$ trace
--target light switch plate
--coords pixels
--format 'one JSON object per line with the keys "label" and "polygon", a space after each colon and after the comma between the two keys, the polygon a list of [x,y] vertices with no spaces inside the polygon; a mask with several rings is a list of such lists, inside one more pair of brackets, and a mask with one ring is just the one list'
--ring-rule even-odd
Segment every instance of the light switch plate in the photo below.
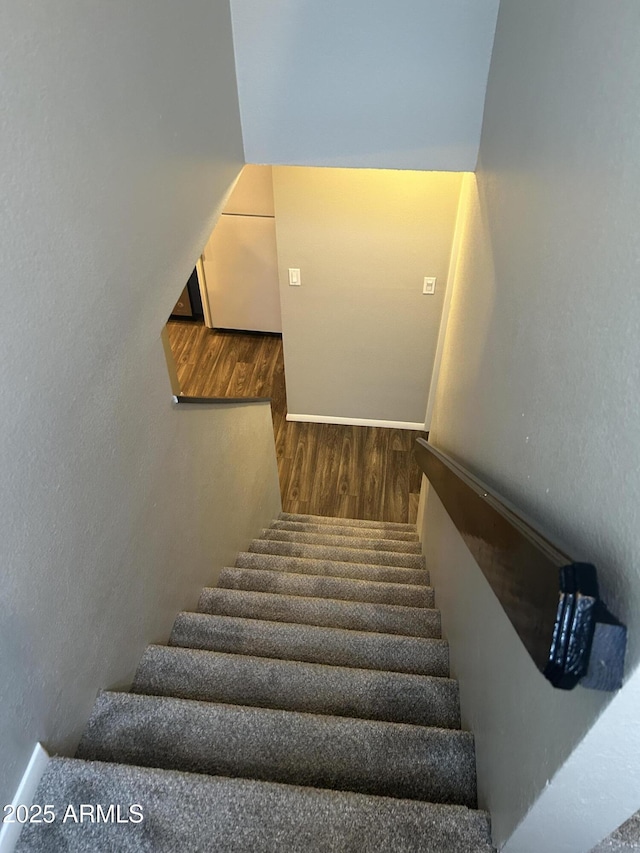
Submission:
{"label": "light switch plate", "polygon": [[424,277],[423,290],[423,294],[427,295],[431,295],[435,294],[436,277]]}
{"label": "light switch plate", "polygon": [[289,282],[289,286],[301,286],[300,268],[288,268]]}

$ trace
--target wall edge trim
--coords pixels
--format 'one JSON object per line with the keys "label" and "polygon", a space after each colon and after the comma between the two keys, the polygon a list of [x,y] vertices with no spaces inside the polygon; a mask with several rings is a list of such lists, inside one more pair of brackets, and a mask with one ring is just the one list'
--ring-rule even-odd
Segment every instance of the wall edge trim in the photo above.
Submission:
{"label": "wall edge trim", "polygon": [[[20,805],[32,806],[34,796],[39,783],[50,760],[50,756],[40,743],[36,743],[27,766],[16,791],[12,803],[14,809]],[[15,823],[3,823],[0,830],[0,853],[12,853],[18,842],[23,825],[17,822]]]}
{"label": "wall edge trim", "polygon": [[327,424],[350,425],[402,429],[424,431],[424,423],[420,422],[412,422],[371,419],[355,418],[335,416],[314,415],[289,413],[285,416],[287,421]]}

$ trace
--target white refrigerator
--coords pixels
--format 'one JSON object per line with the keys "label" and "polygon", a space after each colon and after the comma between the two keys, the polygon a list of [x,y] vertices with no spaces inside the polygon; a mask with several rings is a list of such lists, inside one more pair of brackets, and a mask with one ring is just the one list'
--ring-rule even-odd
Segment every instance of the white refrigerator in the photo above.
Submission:
{"label": "white refrigerator", "polygon": [[224,210],[205,248],[202,258],[206,291],[209,305],[211,325],[215,328],[273,332],[282,332],[277,260],[272,178],[270,166],[245,166]]}

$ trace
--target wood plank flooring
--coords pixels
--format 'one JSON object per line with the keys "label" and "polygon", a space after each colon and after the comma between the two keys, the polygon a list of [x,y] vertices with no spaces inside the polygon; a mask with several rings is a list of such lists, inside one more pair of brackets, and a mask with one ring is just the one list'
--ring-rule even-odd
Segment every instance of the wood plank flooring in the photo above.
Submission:
{"label": "wood plank flooring", "polygon": [[201,322],[169,321],[167,327],[183,394],[194,396],[269,396],[272,400],[272,412],[283,509],[288,512],[399,522],[415,522],[422,474],[413,458],[412,445],[419,432],[382,428],[286,422],[286,394],[281,336],[214,330],[207,329]]}

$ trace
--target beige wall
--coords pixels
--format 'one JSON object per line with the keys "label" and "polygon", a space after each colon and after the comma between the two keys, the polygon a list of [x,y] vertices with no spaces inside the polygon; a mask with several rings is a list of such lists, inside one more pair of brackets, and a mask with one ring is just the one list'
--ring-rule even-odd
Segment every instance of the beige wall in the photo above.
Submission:
{"label": "beige wall", "polygon": [[[461,174],[282,167],[273,168],[288,409],[291,414],[424,424],[430,376],[425,379],[424,365],[433,365],[448,270],[461,182]],[[430,297],[421,293],[425,275],[437,276],[436,294]],[[301,287],[291,287],[288,283],[288,267],[301,268]]]}
{"label": "beige wall", "polygon": [[242,170],[224,207],[223,214],[235,214],[269,216],[274,216],[272,170],[271,166],[257,165],[245,165]]}
{"label": "beige wall", "polygon": [[[636,283],[640,253],[640,121],[638,108],[640,6],[633,0],[619,0],[614,11],[596,0],[537,1],[502,0],[488,88],[477,181],[469,179],[465,197],[466,225],[432,427],[432,441],[466,464],[536,520],[574,556],[597,564],[604,600],[629,627],[627,681],[615,699],[578,689],[568,698],[551,695],[542,677],[532,670],[523,686],[522,670],[510,681],[500,671],[512,671],[519,654],[519,640],[506,637],[502,646],[485,642],[483,624],[492,622],[492,610],[477,613],[465,641],[451,651],[461,673],[462,712],[473,721],[478,745],[480,789],[500,842],[516,831],[507,849],[519,853],[544,849],[573,853],[587,849],[640,805],[640,746],[637,735],[640,644],[640,532],[637,509],[640,504],[640,291]],[[440,512],[431,508],[425,538],[433,542],[449,536]],[[442,549],[437,577],[455,585],[455,572]],[[463,665],[465,656],[480,651],[494,657],[480,668]],[[456,623],[456,609],[443,608],[445,626]],[[598,737],[582,737],[596,718]],[[508,723],[501,717],[504,706],[514,711]],[[458,584],[462,595],[473,595],[468,586]]]}
{"label": "beige wall", "polygon": [[[0,206],[6,207],[0,238],[0,275],[4,297],[0,321],[0,463],[0,541],[2,545],[2,606],[0,613],[0,803],[10,802],[37,740],[56,750],[72,750],[99,688],[126,685],[146,642],[165,639],[176,609],[195,603],[198,589],[269,517],[278,503],[269,409],[187,412],[173,409],[160,335],[243,161],[229,10],[225,4],[193,0],[187,6],[164,0],[38,3],[7,0],[2,8],[0,98],[4,131],[0,136]],[[230,459],[248,453],[239,465]]]}

